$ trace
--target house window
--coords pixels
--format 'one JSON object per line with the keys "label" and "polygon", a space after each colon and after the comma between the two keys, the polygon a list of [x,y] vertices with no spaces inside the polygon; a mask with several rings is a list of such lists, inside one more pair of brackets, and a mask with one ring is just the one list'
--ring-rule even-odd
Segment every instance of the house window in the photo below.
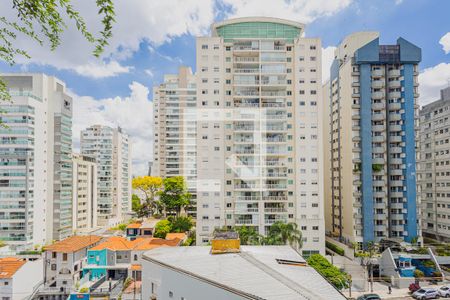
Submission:
{"label": "house window", "polygon": [[57,253],[56,252],[52,252],[52,258],[56,258],[57,257]]}
{"label": "house window", "polygon": [[63,261],[67,261],[68,256],[67,253],[63,253]]}
{"label": "house window", "polygon": [[51,266],[51,270],[54,271],[56,270],[56,264],[52,264]]}

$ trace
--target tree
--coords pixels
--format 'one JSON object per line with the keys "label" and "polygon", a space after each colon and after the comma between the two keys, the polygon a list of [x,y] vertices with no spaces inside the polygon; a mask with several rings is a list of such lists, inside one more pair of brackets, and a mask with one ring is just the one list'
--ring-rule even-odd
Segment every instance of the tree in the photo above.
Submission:
{"label": "tree", "polygon": [[183,233],[191,230],[193,226],[192,218],[188,216],[180,216],[173,218],[169,218],[170,221],[172,226],[171,232]]}
{"label": "tree", "polygon": [[[12,0],[12,7],[16,12],[17,20],[10,20],[3,16],[0,17],[0,59],[11,65],[15,65],[15,60],[18,55],[26,58],[30,58],[26,50],[18,48],[13,45],[18,38],[28,37],[42,46],[46,40],[49,44],[51,50],[55,50],[60,44],[61,40],[61,35],[68,26],[62,18],[66,17],[75,23],[75,25],[87,41],[95,45],[93,55],[97,57],[100,56],[112,35],[112,25],[115,21],[115,16],[113,0],[96,0],[96,5],[98,9],[98,14],[102,16],[102,29],[99,33],[99,37],[95,37],[88,29],[83,17],[74,8],[71,0]],[[10,100],[10,96],[8,92],[5,82],[0,79],[0,100]]]}
{"label": "tree", "polygon": [[165,178],[163,181],[164,188],[160,194],[160,200],[164,207],[166,212],[174,212],[177,217],[180,214],[182,209],[188,205],[189,205],[191,196],[187,190],[187,186],[183,177],[181,176],[177,176],[175,177]]}
{"label": "tree", "polygon": [[284,245],[289,244],[297,250],[301,249],[302,245],[302,234],[298,227],[297,223],[284,223],[279,221],[272,224],[267,235],[264,239],[264,244],[269,245]]}
{"label": "tree", "polygon": [[248,227],[244,225],[245,226],[235,226],[234,229],[239,235],[241,245],[261,245],[263,238],[253,227]]}
{"label": "tree", "polygon": [[161,189],[163,182],[162,178],[159,177],[145,176],[137,177],[132,179],[132,188],[140,191],[144,199],[140,199],[140,205],[138,211],[137,210],[138,217],[148,217],[153,214],[159,213],[159,208],[156,197]]}
{"label": "tree", "polygon": [[160,220],[155,226],[155,231],[153,236],[156,237],[165,239],[164,238],[166,237],[167,233],[170,233],[172,229],[172,225],[169,220]]}
{"label": "tree", "polygon": [[326,258],[319,254],[313,254],[307,259],[307,263],[328,280],[332,284],[338,289],[348,288],[349,277],[347,274],[341,271],[336,267],[329,262]]}
{"label": "tree", "polygon": [[136,212],[140,209],[141,205],[141,201],[139,197],[135,194],[132,194],[132,209],[135,213]]}

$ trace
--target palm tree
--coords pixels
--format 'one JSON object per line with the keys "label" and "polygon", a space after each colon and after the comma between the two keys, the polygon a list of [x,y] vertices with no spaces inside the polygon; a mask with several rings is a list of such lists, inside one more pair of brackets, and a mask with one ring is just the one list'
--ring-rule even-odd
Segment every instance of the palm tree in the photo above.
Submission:
{"label": "palm tree", "polygon": [[302,245],[302,234],[298,227],[297,223],[291,223],[275,222],[270,228],[266,238],[264,240],[264,244],[269,245],[284,245],[288,244],[297,250],[301,249]]}

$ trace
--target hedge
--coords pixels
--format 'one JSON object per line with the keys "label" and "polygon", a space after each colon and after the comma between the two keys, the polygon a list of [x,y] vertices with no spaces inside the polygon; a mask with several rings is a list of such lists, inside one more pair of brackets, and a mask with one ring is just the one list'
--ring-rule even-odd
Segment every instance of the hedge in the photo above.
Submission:
{"label": "hedge", "polygon": [[307,261],[308,265],[312,267],[338,289],[347,288],[348,286],[348,275],[340,270],[329,262],[328,260],[319,254],[314,254],[309,257]]}
{"label": "hedge", "polygon": [[326,247],[333,251],[334,252],[342,256],[344,256],[345,252],[342,248],[328,241],[326,241]]}

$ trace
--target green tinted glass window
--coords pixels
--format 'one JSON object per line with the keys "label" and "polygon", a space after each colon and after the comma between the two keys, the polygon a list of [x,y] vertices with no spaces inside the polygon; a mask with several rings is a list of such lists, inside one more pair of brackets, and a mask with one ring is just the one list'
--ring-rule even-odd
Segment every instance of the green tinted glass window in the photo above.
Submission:
{"label": "green tinted glass window", "polygon": [[301,29],[293,26],[284,24],[269,22],[244,22],[240,23],[232,24],[222,26],[217,28],[217,34],[225,39],[244,38],[276,38],[289,40],[291,41],[300,36],[301,32]]}

